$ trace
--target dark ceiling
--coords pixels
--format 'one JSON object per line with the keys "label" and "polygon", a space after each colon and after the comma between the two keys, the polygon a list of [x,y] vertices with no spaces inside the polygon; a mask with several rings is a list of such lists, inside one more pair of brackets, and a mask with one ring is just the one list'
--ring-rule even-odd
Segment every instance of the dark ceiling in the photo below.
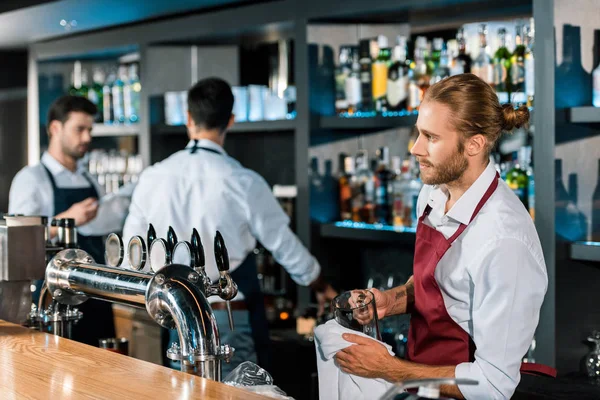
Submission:
{"label": "dark ceiling", "polygon": [[177,15],[201,11],[209,8],[226,6],[244,2],[255,2],[251,0],[62,0],[58,1],[42,0],[2,0],[0,4],[0,49],[21,48],[25,47],[30,43],[76,33],[107,28],[124,24],[130,24],[171,15]]}

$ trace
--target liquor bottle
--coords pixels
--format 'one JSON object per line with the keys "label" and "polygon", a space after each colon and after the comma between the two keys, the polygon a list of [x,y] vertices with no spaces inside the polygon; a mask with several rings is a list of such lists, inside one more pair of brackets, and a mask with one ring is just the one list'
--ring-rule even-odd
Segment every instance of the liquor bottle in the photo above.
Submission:
{"label": "liquor bottle", "polygon": [[523,27],[520,25],[516,25],[515,49],[511,57],[510,81],[511,83],[511,103],[516,104],[527,104],[527,97],[525,91],[525,56],[527,49],[525,44]]}
{"label": "liquor bottle", "polygon": [[88,99],[97,106],[98,112],[95,118],[95,122],[103,122],[103,92],[102,87],[105,78],[104,73],[100,68],[96,68],[93,73],[92,80],[92,84],[88,92]]}
{"label": "liquor bottle", "polygon": [[525,163],[526,161],[526,166],[525,170],[528,177],[528,202],[529,212],[532,218],[535,219],[535,178],[533,168],[531,162],[531,154],[532,150],[530,146],[526,146],[526,155]]}
{"label": "liquor bottle", "polygon": [[352,59],[351,58],[352,46],[348,45],[341,45],[339,51],[338,62],[335,71],[335,84],[336,98],[335,103],[336,113],[344,113],[348,111],[348,103],[346,98],[345,87],[347,77],[350,75]]}
{"label": "liquor bottle", "polygon": [[427,72],[427,67],[425,60],[427,41],[425,37],[417,37],[415,44],[415,54],[414,52],[415,65],[409,76],[409,93],[408,110],[410,111],[417,110],[422,100],[424,95],[430,84],[430,78]]}
{"label": "liquor bottle", "polygon": [[594,69],[593,74],[593,106],[596,107],[600,107],[600,62],[597,67]]}
{"label": "liquor bottle", "polygon": [[123,88],[125,122],[135,123],[139,121],[140,100],[141,84],[138,76],[136,63],[129,66],[129,74],[128,79]]}
{"label": "liquor bottle", "polygon": [[80,61],[75,61],[73,70],[71,76],[71,84],[68,89],[69,95],[76,96],[80,96],[81,94],[80,92],[82,84],[81,80],[82,78],[82,67]]}
{"label": "liquor bottle", "polygon": [[526,148],[521,148],[516,156],[517,162],[508,172],[506,176],[506,182],[524,205],[526,209],[529,209],[528,202],[528,177],[526,171],[524,170],[526,155]]}
{"label": "liquor bottle", "polygon": [[367,112],[373,110],[372,83],[372,60],[370,54],[370,39],[364,39],[360,41],[359,54],[361,89],[362,100],[361,103],[361,111]]}
{"label": "liquor bottle", "polygon": [[484,81],[492,86],[494,85],[494,71],[493,67],[492,60],[488,53],[487,38],[487,24],[481,24],[479,28],[480,49],[479,54],[472,65],[471,72],[480,78]]}
{"label": "liquor bottle", "polygon": [[471,57],[467,54],[466,49],[466,37],[463,28],[460,28],[457,33],[456,38],[458,45],[458,55],[454,62],[454,67],[451,71],[451,76],[463,73],[470,73],[472,61]]}
{"label": "liquor bottle", "polygon": [[103,120],[105,124],[109,124],[114,123],[115,119],[113,96],[113,85],[116,79],[115,73],[112,70],[104,83],[102,90],[103,96]]}
{"label": "liquor bottle", "polygon": [[374,223],[375,219],[375,207],[374,203],[375,197],[375,184],[373,172],[369,167],[369,162],[368,153],[362,149],[357,156],[357,169],[356,176],[360,190],[358,196],[356,197],[359,208],[358,212],[359,222]]}
{"label": "liquor bottle", "polygon": [[407,47],[406,38],[400,35],[397,39],[397,44],[394,49],[393,56],[393,62],[389,69],[387,84],[387,100],[388,110],[392,110],[396,111],[405,109],[407,108],[408,88],[408,67],[406,63]]}
{"label": "liquor bottle", "polygon": [[510,101],[509,94],[510,90],[509,83],[509,77],[508,72],[511,71],[511,55],[506,46],[506,29],[500,28],[498,31],[498,36],[500,45],[495,54],[493,59],[494,81],[494,88],[498,96],[501,103],[507,103]]}
{"label": "liquor bottle", "polygon": [[125,66],[120,66],[118,70],[118,75],[112,86],[112,94],[114,117],[114,123],[125,123],[124,100],[124,87],[127,80],[127,74]]}
{"label": "liquor bottle", "polygon": [[429,73],[431,74],[436,70],[439,65],[441,59],[441,55],[443,50],[445,46],[443,38],[434,38],[432,44],[433,44],[433,48],[430,55],[429,59],[427,60],[428,68]]}
{"label": "liquor bottle", "polygon": [[440,54],[439,62],[431,77],[430,84],[432,85],[440,81],[445,78],[450,76],[449,59],[448,52],[446,46],[442,40],[442,48]]}
{"label": "liquor bottle", "polygon": [[392,160],[393,179],[391,183],[392,190],[391,188],[390,194],[391,200],[390,200],[392,212],[392,226],[403,226],[402,211],[403,213],[403,202],[402,183],[403,175],[401,159],[398,155],[391,158]]}
{"label": "liquor bottle", "polygon": [[592,225],[591,229],[592,235],[592,240],[595,241],[600,242],[600,160],[598,160],[598,175],[596,187],[592,197],[592,219],[591,223]]}
{"label": "liquor bottle", "polygon": [[88,97],[89,88],[88,83],[88,74],[86,70],[82,69],[81,74],[81,84],[79,89],[77,93],[78,96],[84,97]]}
{"label": "liquor bottle", "polygon": [[339,178],[340,212],[341,220],[352,220],[352,201],[353,197],[352,180],[354,176],[355,169],[353,157],[344,157],[342,168],[342,172]]}
{"label": "liquor bottle", "polygon": [[383,147],[378,150],[378,165],[375,174],[375,222],[382,224],[389,224],[392,220],[392,215],[389,200],[390,196],[389,194],[390,182],[394,173],[389,168],[389,147]]}
{"label": "liquor bottle", "polygon": [[345,95],[348,106],[347,111],[350,115],[356,113],[360,108],[362,97],[362,90],[360,76],[360,66],[357,48],[354,48],[352,55],[352,64],[350,73],[345,81]]}
{"label": "liquor bottle", "polygon": [[529,29],[526,32],[525,36],[526,44],[526,48],[524,60],[525,76],[525,92],[527,96],[527,103],[528,107],[534,107],[534,90],[535,86],[534,65],[535,64],[533,48],[534,48],[534,38],[535,34],[534,19],[531,17]]}
{"label": "liquor bottle", "polygon": [[388,40],[386,36],[380,35],[378,38],[379,53],[372,65],[372,92],[373,100],[375,103],[375,110],[378,112],[387,111],[386,101],[386,97],[388,74],[389,67],[391,59],[391,51],[388,45]]}

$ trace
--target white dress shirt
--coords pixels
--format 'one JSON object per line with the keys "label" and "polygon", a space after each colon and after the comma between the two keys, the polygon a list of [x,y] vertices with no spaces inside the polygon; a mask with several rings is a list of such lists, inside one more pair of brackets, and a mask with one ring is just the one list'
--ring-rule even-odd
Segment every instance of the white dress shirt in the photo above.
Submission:
{"label": "white dress shirt", "polygon": [[[435,271],[435,277],[441,291],[449,316],[470,335],[476,345],[475,362],[458,364],[455,371],[456,378],[470,378],[479,381],[478,386],[458,386],[466,399],[509,399],[520,380],[520,364],[532,341],[539,319],[540,310],[547,288],[547,273],[541,246],[533,221],[524,206],[503,180],[499,180],[497,188],[476,217],[456,240],[439,262]],[[461,223],[468,224],[477,205],[497,174],[493,164],[489,163],[486,169],[469,189],[464,193],[446,214],[445,207],[448,197],[447,190],[442,186],[424,186],[420,194],[417,207],[418,215],[422,215],[427,203],[433,208],[424,222],[443,234],[447,239],[455,233]]]}
{"label": "white dress shirt", "polygon": [[[255,172],[245,168],[236,160],[228,156],[223,148],[209,140],[200,140],[197,145],[215,150],[221,154],[199,149],[193,155],[190,151],[192,140],[185,149],[146,169],[141,175],[133,197],[123,234],[124,244],[134,235],[146,237],[149,222],[153,224],[158,237],[166,238],[169,225],[173,228],[179,240],[190,240],[193,228],[197,229],[205,250],[207,275],[214,281],[219,275],[215,260],[213,242],[217,230],[222,234],[230,259],[230,272],[234,271],[254,249],[258,238],[262,244],[287,271],[296,283],[307,286],[320,275],[320,265],[289,228],[289,220],[265,180]],[[243,294],[238,294],[238,300],[243,298]]]}
{"label": "white dress shirt", "polygon": [[103,189],[87,172],[84,165],[80,163],[75,172],[69,171],[46,151],[41,158],[41,163],[34,166],[27,166],[20,170],[14,178],[11,185],[9,196],[9,214],[40,215],[49,217],[49,221],[58,213],[54,209],[54,195],[52,185],[44,166],[45,165],[53,176],[58,188],[89,188],[92,180],[99,196],[99,206],[96,218],[84,225],[77,227],[77,232],[85,236],[100,236],[115,232],[120,232],[123,226],[129,205],[133,185],[124,186],[118,193],[104,195]]}

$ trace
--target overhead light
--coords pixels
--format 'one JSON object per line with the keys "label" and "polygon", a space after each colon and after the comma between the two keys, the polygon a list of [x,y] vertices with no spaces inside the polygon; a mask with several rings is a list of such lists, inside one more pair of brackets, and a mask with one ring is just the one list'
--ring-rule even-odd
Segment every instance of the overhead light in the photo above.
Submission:
{"label": "overhead light", "polygon": [[66,30],[68,31],[77,26],[77,22],[76,20],[72,20],[68,21],[65,19],[61,19],[60,21],[60,25]]}

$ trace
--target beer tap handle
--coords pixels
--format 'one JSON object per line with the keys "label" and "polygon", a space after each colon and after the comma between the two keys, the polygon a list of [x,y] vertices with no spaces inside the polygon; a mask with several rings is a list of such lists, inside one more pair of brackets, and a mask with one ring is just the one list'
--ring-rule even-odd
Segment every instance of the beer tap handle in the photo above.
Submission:
{"label": "beer tap handle", "polygon": [[230,329],[234,331],[234,324],[231,307],[230,300],[234,298],[237,294],[237,286],[229,274],[229,256],[222,236],[218,230],[214,240],[214,250],[217,267],[220,273],[219,284],[220,297],[225,300],[228,314]]}
{"label": "beer tap handle", "polygon": [[177,237],[174,230],[170,225],[168,230],[167,237],[167,243],[171,252],[172,254],[177,243]]}
{"label": "beer tap handle", "polygon": [[152,224],[149,224],[149,227],[147,233],[147,246],[148,250],[150,249],[153,242],[157,237],[156,232]]}
{"label": "beer tap handle", "polygon": [[194,227],[191,239],[191,244],[193,256],[194,269],[199,270],[203,270],[205,266],[205,257],[204,248],[202,244],[200,236],[197,230]]}

